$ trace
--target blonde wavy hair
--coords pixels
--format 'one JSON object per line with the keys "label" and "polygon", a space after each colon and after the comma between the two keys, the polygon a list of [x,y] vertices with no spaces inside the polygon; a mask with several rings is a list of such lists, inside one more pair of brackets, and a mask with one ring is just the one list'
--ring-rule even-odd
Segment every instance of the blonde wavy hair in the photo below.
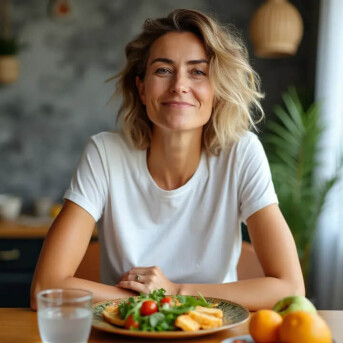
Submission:
{"label": "blonde wavy hair", "polygon": [[190,32],[196,35],[203,43],[209,59],[209,74],[214,86],[215,99],[214,106],[209,122],[204,126],[202,141],[203,147],[207,152],[217,155],[221,149],[228,147],[245,133],[252,128],[256,129],[257,118],[254,118],[254,109],[260,113],[258,120],[265,116],[259,100],[264,97],[260,90],[260,83],[259,78],[249,63],[247,50],[239,37],[232,29],[221,25],[206,15],[196,10],[178,9],[171,12],[167,17],[155,19],[147,19],[144,24],[142,32],[133,40],[127,44],[125,52],[127,60],[126,66],[120,73],[113,77],[118,79],[115,95],[122,95],[122,102],[117,119],[121,121],[125,134],[134,147],[144,150],[150,146],[152,131],[152,124],[140,99],[135,80],[137,75],[143,81],[150,48],[154,41],[163,35],[170,32]]}

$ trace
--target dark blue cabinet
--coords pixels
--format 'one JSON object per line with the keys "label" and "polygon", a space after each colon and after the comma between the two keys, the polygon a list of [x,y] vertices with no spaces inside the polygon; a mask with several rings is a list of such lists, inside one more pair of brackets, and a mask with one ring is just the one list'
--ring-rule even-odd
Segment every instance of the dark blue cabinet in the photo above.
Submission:
{"label": "dark blue cabinet", "polygon": [[8,239],[0,238],[0,307],[29,307],[30,303],[30,287],[34,271],[39,255],[43,243],[43,239]]}

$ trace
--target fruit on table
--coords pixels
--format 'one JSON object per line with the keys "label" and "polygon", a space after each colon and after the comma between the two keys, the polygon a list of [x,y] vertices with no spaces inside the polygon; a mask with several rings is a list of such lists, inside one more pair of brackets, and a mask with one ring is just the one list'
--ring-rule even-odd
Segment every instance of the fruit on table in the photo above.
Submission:
{"label": "fruit on table", "polygon": [[276,312],[272,310],[263,309],[256,312],[251,319],[249,325],[249,330],[251,335],[256,343],[273,343],[278,341],[279,337],[279,331],[282,324],[282,319],[281,315]]}
{"label": "fruit on table", "polygon": [[277,312],[282,316],[284,316],[288,314],[289,313],[297,311],[306,311],[314,313],[316,313],[316,309],[314,305],[305,297],[301,296],[289,296],[284,298],[279,301],[274,305],[273,310]]}
{"label": "fruit on table", "polygon": [[286,315],[283,319],[282,324],[280,328],[280,342],[289,343],[332,343],[332,336],[329,328],[324,320],[320,316],[315,313],[306,311],[298,311],[296,312],[292,312]]}

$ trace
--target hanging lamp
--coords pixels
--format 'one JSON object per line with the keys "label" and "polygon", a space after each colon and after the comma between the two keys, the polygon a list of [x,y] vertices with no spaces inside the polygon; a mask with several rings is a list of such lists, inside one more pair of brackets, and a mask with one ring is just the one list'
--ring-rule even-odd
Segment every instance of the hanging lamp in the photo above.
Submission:
{"label": "hanging lamp", "polygon": [[273,58],[286,57],[295,55],[303,35],[303,22],[300,14],[296,7],[286,0],[267,0],[259,7],[253,16],[250,25],[250,37],[254,47],[254,52],[256,56],[264,58]]}

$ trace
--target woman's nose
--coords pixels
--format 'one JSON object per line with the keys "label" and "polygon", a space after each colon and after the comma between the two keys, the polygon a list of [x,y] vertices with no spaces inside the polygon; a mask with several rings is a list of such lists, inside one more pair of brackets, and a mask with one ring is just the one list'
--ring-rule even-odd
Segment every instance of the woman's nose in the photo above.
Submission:
{"label": "woman's nose", "polygon": [[188,93],[189,91],[189,87],[188,80],[186,75],[182,75],[181,73],[178,73],[174,75],[175,76],[171,79],[171,83],[169,91],[173,94],[177,94]]}

